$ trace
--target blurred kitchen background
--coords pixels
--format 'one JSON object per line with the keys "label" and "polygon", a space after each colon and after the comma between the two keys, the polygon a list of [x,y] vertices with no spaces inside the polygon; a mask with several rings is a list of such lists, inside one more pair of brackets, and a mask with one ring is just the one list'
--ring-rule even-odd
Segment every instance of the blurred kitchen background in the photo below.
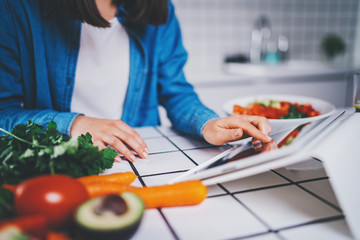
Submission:
{"label": "blurred kitchen background", "polygon": [[189,61],[186,67],[186,73],[201,74],[220,71],[225,56],[241,53],[248,54],[251,47],[251,35],[255,24],[259,17],[264,16],[268,19],[271,29],[271,40],[277,42],[280,35],[287,36],[289,43],[289,50],[288,55],[290,59],[316,60],[325,61],[325,57],[320,47],[323,39],[329,34],[336,34],[342,38],[346,45],[346,53],[333,60],[341,65],[353,65],[356,56],[359,65],[359,32],[360,26],[358,22],[359,10],[359,0],[174,0],[178,17],[182,28],[184,43],[189,53]]}
{"label": "blurred kitchen background", "polygon": [[[223,116],[222,106],[224,102],[232,98],[255,94],[292,94],[312,96],[324,99],[332,103],[337,107],[351,106],[353,72],[360,70],[360,7],[359,0],[173,0],[182,30],[184,44],[189,54],[189,59],[184,71],[188,80],[194,85],[201,99],[218,113]],[[261,50],[259,50],[259,38],[261,42]]]}

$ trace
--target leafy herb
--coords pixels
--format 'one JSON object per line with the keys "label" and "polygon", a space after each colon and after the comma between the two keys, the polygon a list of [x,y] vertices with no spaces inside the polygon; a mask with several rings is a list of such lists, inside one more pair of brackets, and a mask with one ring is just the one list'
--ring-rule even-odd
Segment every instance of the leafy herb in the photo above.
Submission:
{"label": "leafy herb", "polygon": [[289,111],[288,111],[287,115],[286,115],[280,119],[292,119],[303,118],[308,117],[307,115],[299,111],[298,110],[296,105],[291,104],[289,107]]}
{"label": "leafy herb", "polygon": [[0,136],[0,184],[6,183],[11,184],[15,184],[32,177],[43,174],[62,174],[76,177],[97,174],[107,168],[111,168],[116,154],[114,150],[107,148],[99,151],[98,147],[93,146],[92,138],[90,134],[82,135],[77,138],[72,138],[59,132],[55,122],[50,122],[46,128],[30,121],[25,125],[21,124],[16,126],[10,133],[0,128],[0,130],[8,134]]}
{"label": "leafy herb", "polygon": [[0,186],[0,221],[9,219],[15,217],[14,202],[14,194],[10,191],[4,188],[1,188]]}

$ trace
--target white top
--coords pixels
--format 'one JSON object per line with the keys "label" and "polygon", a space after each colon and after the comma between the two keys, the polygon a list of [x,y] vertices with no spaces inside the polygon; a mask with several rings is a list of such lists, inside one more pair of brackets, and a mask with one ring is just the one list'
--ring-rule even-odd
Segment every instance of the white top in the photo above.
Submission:
{"label": "white top", "polygon": [[116,18],[110,20],[111,28],[98,28],[85,23],[82,24],[79,55],[76,72],[74,90],[71,105],[71,111],[85,114],[85,116],[100,118],[115,119],[120,119],[128,84],[130,63],[129,48],[129,38],[126,31]]}

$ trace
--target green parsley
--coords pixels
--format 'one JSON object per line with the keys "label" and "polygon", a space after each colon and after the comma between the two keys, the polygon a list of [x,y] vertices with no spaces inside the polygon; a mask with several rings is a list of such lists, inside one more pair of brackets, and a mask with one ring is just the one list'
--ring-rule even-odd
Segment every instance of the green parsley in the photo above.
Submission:
{"label": "green parsley", "polygon": [[116,153],[113,149],[107,148],[100,151],[93,144],[91,134],[82,135],[77,138],[72,138],[59,132],[55,122],[50,122],[46,128],[29,120],[27,124],[20,124],[15,126],[11,133],[5,130],[0,128],[1,131],[7,134],[0,137],[0,184],[15,184],[35,176],[47,174],[62,174],[75,177],[98,174],[105,169],[112,167]]}
{"label": "green parsley", "polygon": [[308,117],[307,115],[299,111],[298,110],[296,105],[291,104],[289,107],[289,110],[287,114],[283,117],[280,119],[293,119],[304,118]]}
{"label": "green parsley", "polygon": [[4,188],[0,187],[0,221],[2,221],[15,217],[14,202],[14,194],[10,191]]}

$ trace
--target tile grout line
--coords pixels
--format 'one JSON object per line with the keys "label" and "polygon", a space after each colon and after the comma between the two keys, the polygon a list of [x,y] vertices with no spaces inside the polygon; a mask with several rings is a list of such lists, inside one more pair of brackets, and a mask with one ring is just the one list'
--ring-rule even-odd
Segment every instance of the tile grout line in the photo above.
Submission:
{"label": "tile grout line", "polygon": [[[288,229],[296,228],[298,227],[310,225],[318,223],[327,222],[333,221],[341,219],[344,219],[344,216],[342,215],[331,217],[323,218],[308,222],[295,225],[277,229],[273,229],[264,221],[259,217],[250,209],[243,203],[239,199],[234,196],[234,194],[237,194],[247,192],[251,192],[252,190],[247,191],[235,192],[232,193],[228,191],[225,187],[220,184],[216,184],[220,187],[227,193],[225,194],[221,194],[213,196],[208,197],[210,198],[217,197],[231,195],[237,201],[242,205],[256,218],[260,221],[269,229],[269,233],[273,233],[277,235],[280,239],[283,239],[283,237],[277,234],[281,231]],[[295,185],[297,184],[291,181],[287,184],[277,185],[255,189],[254,190],[254,191],[258,191],[268,189],[287,186]],[[244,237],[236,238],[234,239],[244,239],[255,236],[265,234],[267,233],[260,233],[258,234],[252,235]]]}
{"label": "tile grout line", "polygon": [[[283,183],[285,184],[280,184],[268,186],[255,188],[253,189],[243,190],[231,192],[228,190],[223,185],[219,184],[216,184],[223,189],[226,193],[213,195],[208,197],[211,198],[218,197],[233,194],[240,194],[244,193],[253,192],[270,189],[282,187],[294,185],[291,183]],[[228,192],[230,193],[227,193]]]}
{"label": "tile grout line", "polygon": [[230,193],[232,194],[240,194],[245,193],[258,191],[270,189],[282,187],[294,185],[291,183],[285,183],[283,184],[279,184],[268,186],[260,187],[251,189],[236,191]]}
{"label": "tile grout line", "polygon": [[325,203],[334,209],[340,212],[341,213],[343,213],[342,209],[338,207],[332,203],[325,199],[319,196],[315,193],[311,191],[300,185],[296,184],[294,184],[298,187],[309,194],[317,198]]}
{"label": "tile grout line", "polygon": [[322,163],[324,162],[319,159],[315,157],[312,157],[312,159],[321,163]]}
{"label": "tile grout line", "polygon": [[187,171],[189,170],[178,170],[176,171],[164,172],[151,174],[141,175],[141,177],[151,177],[164,175],[178,173],[182,173]]}
{"label": "tile grout line", "polygon": [[[240,200],[233,194],[239,194],[249,192],[275,188],[280,187],[295,185],[300,188],[307,193],[312,195],[327,204],[334,208],[333,205],[326,200],[309,191],[298,184],[319,180],[323,180],[328,178],[320,178],[295,182],[289,179],[273,170],[270,170],[289,182],[284,184],[275,185],[253,189],[235,192],[230,192],[222,184],[216,184],[225,191],[225,193],[212,196],[207,196],[207,198],[211,198],[225,196],[229,195],[240,204],[268,229],[268,232],[260,233],[255,234],[238,238],[233,239],[245,239],[251,237],[259,236],[268,234],[273,233],[277,235],[280,239],[284,238],[280,235],[278,235],[278,232],[284,230],[304,226],[313,224],[318,223],[330,221],[344,218],[344,216],[339,216],[322,219],[287,227],[275,230],[271,228],[271,227]],[[143,186],[147,186],[146,185],[141,177],[150,177],[153,176],[162,175],[187,171],[185,170],[145,175],[141,176],[136,170],[135,166],[131,163],[133,169],[139,177],[139,179]],[[156,130],[182,153],[192,162],[196,165],[199,165],[190,157],[167,136],[155,127]],[[179,238],[161,209],[158,210],[172,234],[175,239],[179,239]],[[208,147],[202,147],[200,148],[193,148],[196,149],[202,149]],[[159,154],[158,152],[153,154]],[[170,152],[175,152],[174,150]],[[340,209],[335,208],[336,210]]]}
{"label": "tile grout line", "polygon": [[277,231],[275,233],[277,237],[281,240],[286,240],[286,238],[285,238],[281,235],[280,234],[280,233],[281,232]]}
{"label": "tile grout line", "polygon": [[[167,219],[160,208],[157,208],[158,211],[163,219],[165,223],[169,229],[174,238],[174,239],[179,240],[179,238]],[[141,176],[132,162],[129,162],[130,165],[132,169],[138,177],[139,180],[143,187],[146,187],[146,185],[144,181]]]}
{"label": "tile grout line", "polygon": [[276,232],[280,232],[285,230],[297,228],[305,226],[313,225],[314,224],[330,222],[340,220],[345,219],[345,216],[343,215],[339,215],[337,216],[329,217],[318,219],[316,220],[303,223],[290,226],[281,228],[275,230]]}
{"label": "tile grout line", "polygon": [[[312,195],[325,203],[329,205],[332,204],[308,190],[298,184],[328,179],[328,177],[323,177],[314,179],[298,181],[294,181],[273,170],[270,170],[277,175],[288,181],[289,183],[275,185],[240,191],[231,192],[225,188],[222,184],[216,184],[225,191],[225,193],[212,196],[208,196],[207,198],[211,198],[225,196],[229,195],[239,203],[269,230],[267,232],[257,233],[246,236],[235,238],[228,239],[246,239],[258,236],[266,235],[272,233],[276,235],[280,239],[285,239],[278,233],[281,231],[314,224],[319,223],[334,221],[344,219],[344,216],[338,216],[320,219],[308,222],[286,227],[274,230],[264,221],[258,216],[239,199],[234,195],[243,193],[263,190],[281,187],[295,185],[300,188],[304,191]],[[131,167],[135,173],[138,177],[140,182],[143,186],[147,186],[142,178],[147,177],[177,173],[187,171],[183,170],[169,172],[165,172],[145,175],[141,176],[137,170],[133,163],[129,162]],[[176,240],[180,239],[173,228],[160,207],[158,211],[165,222],[170,231],[172,235]],[[197,165],[195,161],[190,157],[188,155],[166,136],[156,128],[157,131],[172,144],[190,160]],[[159,155],[161,153],[154,153]]]}
{"label": "tile grout line", "polygon": [[[292,181],[288,181],[289,183],[265,187],[237,192],[232,193],[225,188],[222,184],[216,184],[225,191],[225,194],[221,194],[213,196],[207,196],[207,198],[211,198],[223,196],[228,196],[230,195],[233,199],[239,203],[248,211],[260,222],[268,229],[268,232],[256,234],[253,236],[260,235],[269,233],[273,233],[276,234],[280,239],[284,239],[279,235],[278,234],[278,230],[274,230],[262,219],[256,214],[248,207],[237,198],[233,195],[236,194],[242,193],[246,192],[257,191],[279,187],[295,185]],[[195,164],[199,165],[181,149],[174,143],[165,135],[156,128],[157,132],[158,131],[181,152],[191,161]],[[251,236],[245,236],[247,237],[242,237],[239,239],[244,239],[249,237]],[[165,221],[167,221],[166,220],[165,216],[163,216]],[[169,227],[170,228],[171,228],[169,223],[167,223]],[[240,238],[236,238],[234,239],[238,239]],[[175,232],[174,233],[176,236]]]}
{"label": "tile grout line", "polygon": [[155,128],[156,130],[172,144],[182,153],[193,163],[196,165],[194,166],[198,166],[198,164],[191,158],[180,148],[173,142],[171,141],[169,137],[164,134],[157,128]]}
{"label": "tile grout line", "polygon": [[230,192],[223,186],[220,184],[218,184],[219,186],[220,187],[229,195],[236,201],[241,205],[248,211],[259,221],[267,228],[269,232],[274,232],[274,230],[262,219],[256,214],[247,206],[239,199]]}
{"label": "tile grout line", "polygon": [[[176,150],[167,150],[156,152],[149,153],[149,155],[154,155],[166,153],[178,152],[179,151],[196,150],[207,149],[211,149],[216,148],[216,146],[214,147],[197,147],[186,149],[181,149],[174,144],[171,140],[166,137],[163,137],[161,138],[165,138],[178,149]],[[139,157],[138,154],[135,153],[135,155]]]}
{"label": "tile grout line", "polygon": [[318,181],[327,180],[330,178],[326,177],[319,177],[321,178],[316,178],[304,180],[296,181],[295,182],[299,184],[314,182]]}
{"label": "tile grout line", "polygon": [[264,236],[268,234],[274,233],[272,232],[263,232],[261,233],[257,233],[244,236],[232,238],[226,239],[229,240],[241,240],[248,239],[250,240],[255,237]]}
{"label": "tile grout line", "polygon": [[[197,166],[200,165],[189,156],[184,152],[190,150],[208,149],[215,149],[219,147],[220,146],[209,146],[199,147],[187,148],[183,149],[179,147],[172,141],[171,140],[168,136],[163,133],[156,127],[154,128],[165,138],[179,150],[174,150],[170,152],[173,152],[180,151],[182,153],[192,162]],[[158,152],[160,153],[155,153],[153,154],[158,154],[163,152]],[[182,136],[180,135],[173,135],[176,136]],[[228,146],[229,146],[229,144],[225,144]],[[169,152],[171,151],[167,151]]]}
{"label": "tile grout line", "polygon": [[130,166],[134,172],[137,176],[139,180],[143,187],[146,186],[145,182],[143,181],[142,176],[141,176],[136,168],[133,163],[129,161]]}
{"label": "tile grout line", "polygon": [[342,213],[342,210],[338,207],[332,203],[316,194],[300,185],[298,182],[295,182],[279,173],[274,170],[270,170],[279,176],[294,184],[296,186],[301,189],[305,192],[309,194],[326,204],[332,208]]}
{"label": "tile grout line", "polygon": [[[169,137],[164,134],[156,127],[154,128],[165,138],[172,144],[182,153],[193,163],[197,166],[199,165],[189,156],[180,148],[173,142],[171,141]],[[176,239],[179,239],[177,235],[166,218],[163,212],[159,209],[159,211],[166,223],[173,235]],[[209,198],[209,196],[205,197],[208,198]]]}
{"label": "tile grout line", "polygon": [[180,239],[173,228],[163,212],[162,209],[159,208],[157,209],[160,214],[165,222],[165,223],[169,229],[172,234],[174,238],[174,239],[178,240]]}
{"label": "tile grout line", "polygon": [[[148,155],[153,155],[167,153],[182,151],[181,152],[188,150],[206,149],[208,148],[210,149],[218,147],[219,146],[203,146],[188,148],[183,149],[179,148],[176,144],[172,142],[168,136],[161,132],[157,127],[153,127],[153,128],[156,132],[160,134],[160,136],[152,136],[145,138],[144,139],[144,140],[151,139],[155,139],[160,138],[158,139],[166,138],[171,144],[177,148],[176,150],[166,150],[157,152],[153,152]],[[135,156],[139,157],[138,154],[134,153],[135,155]],[[180,135],[173,135],[176,136],[182,136]],[[184,154],[186,155],[185,152]]]}

